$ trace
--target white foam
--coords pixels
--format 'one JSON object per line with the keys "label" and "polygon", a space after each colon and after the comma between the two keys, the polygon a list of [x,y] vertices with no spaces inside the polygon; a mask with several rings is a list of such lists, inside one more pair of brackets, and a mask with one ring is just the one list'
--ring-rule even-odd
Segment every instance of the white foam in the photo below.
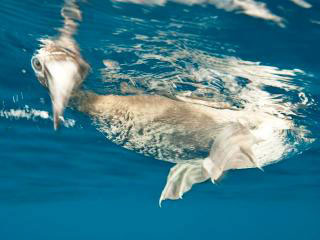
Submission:
{"label": "white foam", "polygon": [[[8,119],[14,119],[16,120],[21,119],[25,119],[34,121],[38,121],[40,119],[49,120],[53,121],[53,119],[49,114],[47,111],[39,110],[30,108],[26,105],[23,109],[18,109],[0,110],[0,117]],[[64,126],[68,128],[70,127],[74,127],[75,125],[75,120],[71,119],[65,119],[67,120],[62,119],[62,122]]]}

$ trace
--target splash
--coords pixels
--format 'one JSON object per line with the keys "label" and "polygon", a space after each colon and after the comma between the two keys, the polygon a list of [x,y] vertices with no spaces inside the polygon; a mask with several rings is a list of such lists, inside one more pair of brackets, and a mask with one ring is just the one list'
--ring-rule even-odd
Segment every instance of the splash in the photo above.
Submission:
{"label": "splash", "polygon": [[[301,69],[280,69],[276,67],[264,65],[259,62],[246,61],[232,56],[215,56],[202,51],[192,49],[174,50],[168,55],[169,49],[168,50],[166,56],[156,53],[145,53],[145,51],[135,53],[140,56],[139,60],[132,65],[132,67],[139,65],[153,65],[156,61],[156,65],[164,70],[160,73],[150,73],[146,71],[135,71],[111,73],[107,68],[101,71],[104,75],[105,81],[110,83],[115,79],[125,81],[136,87],[139,86],[149,93],[166,93],[183,96],[196,97],[207,99],[214,98],[229,104],[253,109],[264,107],[265,111],[269,105],[274,111],[293,114],[294,105],[288,102],[281,107],[275,108],[275,106],[285,102],[286,98],[282,99],[280,95],[269,92],[268,88],[276,89],[287,92],[289,91],[295,94],[300,100],[296,105],[300,104],[307,105],[311,102],[303,92],[303,88],[294,79],[305,74]],[[187,85],[190,90],[184,90]],[[127,50],[132,51],[129,47]]]}
{"label": "splash", "polygon": [[[18,109],[0,110],[0,117],[8,119],[13,119],[17,120],[21,119],[25,119],[33,121],[36,121],[40,119],[49,120],[53,121],[53,119],[49,114],[47,111],[39,110],[31,108],[27,105],[24,108],[20,109]],[[62,119],[63,125],[68,128],[76,126],[75,125],[75,120],[71,119]]]}

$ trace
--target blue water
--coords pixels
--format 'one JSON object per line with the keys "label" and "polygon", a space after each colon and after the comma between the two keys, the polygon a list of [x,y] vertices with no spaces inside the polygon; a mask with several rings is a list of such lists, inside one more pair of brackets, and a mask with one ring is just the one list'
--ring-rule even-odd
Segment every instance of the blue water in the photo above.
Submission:
{"label": "blue water", "polygon": [[[153,59],[137,64],[142,54],[157,54],[165,57],[178,48],[187,51],[196,50],[212,56],[228,56],[282,69],[298,69],[304,72],[293,79],[294,84],[302,88],[311,103],[301,110],[297,120],[309,130],[313,143],[302,143],[296,154],[291,154],[281,162],[265,167],[264,172],[254,169],[229,171],[216,186],[209,182],[197,185],[179,201],[165,201],[161,209],[157,203],[172,164],[154,159],[123,148],[111,142],[98,130],[89,117],[71,109],[66,109],[65,118],[72,122],[55,133],[52,121],[46,113],[51,114],[51,103],[47,92],[37,81],[30,65],[30,60],[39,43],[37,39],[55,35],[62,22],[60,11],[63,1],[9,0],[0,0],[0,111],[0,183],[0,240],[27,239],[37,240],[50,239],[258,239],[320,239],[319,217],[320,213],[319,115],[320,77],[319,66],[320,44],[320,3],[316,0],[307,0],[313,7],[305,9],[289,1],[265,1],[270,12],[284,19],[283,24],[217,8],[210,4],[196,5],[168,2],[162,6],[152,6],[96,0],[78,1],[84,17],[76,37],[84,57],[91,65],[92,70],[84,87],[103,93],[119,93],[119,76],[129,81],[138,76],[163,80],[169,79],[172,71],[179,75],[195,63],[188,64],[188,57],[181,62],[177,62],[178,71]],[[104,59],[109,59],[120,65],[121,71],[114,70],[114,81],[108,81],[109,75],[103,77]],[[43,111],[44,117],[38,117],[30,110]],[[291,99],[290,91],[281,91],[285,96]],[[140,88],[148,88],[142,84]]]}

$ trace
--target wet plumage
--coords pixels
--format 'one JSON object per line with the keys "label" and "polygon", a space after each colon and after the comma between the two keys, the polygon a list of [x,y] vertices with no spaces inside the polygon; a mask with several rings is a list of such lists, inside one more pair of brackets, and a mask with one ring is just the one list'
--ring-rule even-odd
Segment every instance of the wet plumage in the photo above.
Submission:
{"label": "wet plumage", "polygon": [[279,160],[286,154],[285,139],[285,132],[293,127],[290,122],[267,113],[250,109],[235,110],[226,105],[197,99],[177,97],[171,99],[165,96],[140,94],[133,96],[99,95],[90,91],[84,91],[81,86],[90,68],[81,55],[79,49],[72,36],[75,31],[74,15],[65,16],[65,24],[59,37],[55,39],[42,40],[41,46],[32,59],[32,66],[41,84],[48,88],[52,100],[54,116],[54,124],[55,130],[66,106],[70,106],[90,116],[99,130],[106,134],[108,139],[127,148],[159,159],[176,163],[176,166],[171,169],[166,185],[161,195],[160,200],[181,198],[183,194],[191,189],[192,185],[210,179],[214,183],[226,170],[257,167],[261,169],[265,165]]}

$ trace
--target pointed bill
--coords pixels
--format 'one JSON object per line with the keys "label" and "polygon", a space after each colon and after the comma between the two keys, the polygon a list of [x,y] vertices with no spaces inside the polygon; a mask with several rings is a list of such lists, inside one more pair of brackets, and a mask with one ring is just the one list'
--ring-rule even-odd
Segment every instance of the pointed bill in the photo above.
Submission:
{"label": "pointed bill", "polygon": [[78,72],[78,67],[74,62],[68,61],[54,61],[47,64],[48,71],[50,74],[48,81],[49,88],[53,109],[53,113],[54,129],[57,130],[59,126],[60,118],[62,118],[64,110],[68,104],[71,95],[73,91],[79,84],[79,79],[81,78]]}

